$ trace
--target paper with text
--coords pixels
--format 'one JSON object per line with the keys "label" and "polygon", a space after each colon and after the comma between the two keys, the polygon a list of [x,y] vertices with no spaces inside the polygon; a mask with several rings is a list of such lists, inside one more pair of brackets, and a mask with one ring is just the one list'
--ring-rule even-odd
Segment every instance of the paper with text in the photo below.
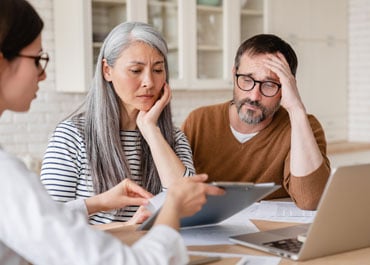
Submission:
{"label": "paper with text", "polygon": [[312,211],[302,210],[296,206],[294,202],[267,201],[262,201],[259,203],[255,203],[249,207],[246,213],[246,218],[258,220],[263,220],[284,222],[305,223],[311,223],[315,217],[316,211]]}

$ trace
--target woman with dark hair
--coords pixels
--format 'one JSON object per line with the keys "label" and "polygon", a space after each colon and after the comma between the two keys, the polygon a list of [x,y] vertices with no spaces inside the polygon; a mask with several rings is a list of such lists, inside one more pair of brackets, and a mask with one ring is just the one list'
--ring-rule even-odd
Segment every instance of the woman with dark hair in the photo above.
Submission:
{"label": "woman with dark hair", "polygon": [[[152,230],[130,248],[108,234],[94,229],[86,223],[87,215],[86,202],[81,201],[82,206],[72,211],[63,204],[56,204],[49,196],[34,174],[30,172],[22,162],[0,148],[0,210],[2,214],[0,220],[0,264],[5,265],[43,264],[47,265],[68,264],[90,265],[95,264],[184,264],[188,261],[186,249],[180,235],[176,231],[179,227],[179,218],[191,215],[200,209],[208,194],[214,195],[223,193],[220,189],[201,183],[206,180],[207,175],[199,175],[188,178],[177,178],[168,189],[167,198]],[[20,111],[27,111],[38,90],[38,83],[46,78],[45,70],[49,57],[42,50],[41,33],[43,22],[30,4],[24,0],[0,0],[0,116],[5,110]],[[105,193],[105,198],[114,198],[121,206],[132,205],[145,205],[150,197],[149,193],[129,179],[125,179]]]}
{"label": "woman with dark hair", "polygon": [[[16,75],[12,79],[3,78],[1,80],[0,116],[5,109],[16,111],[25,111],[29,110],[31,101],[36,95],[38,88],[37,83],[46,78],[45,69],[49,60],[49,55],[41,50],[41,31],[44,25],[42,20],[28,2],[20,1],[16,1],[10,4],[11,1],[1,1],[2,7],[0,11],[1,16],[0,25],[0,42],[2,63],[0,68],[2,76],[6,77]],[[32,70],[25,73],[16,70],[28,67],[28,65],[33,65]],[[27,82],[22,82],[23,78],[27,78],[26,74],[33,77]],[[30,49],[26,49],[29,45]]]}
{"label": "woman with dark hair", "polygon": [[106,223],[113,221],[129,221],[128,224],[142,222],[148,215],[140,210],[136,215],[137,205],[120,209],[117,204],[111,205],[112,199],[99,207],[90,204],[94,196],[105,192],[125,179],[131,179],[155,195],[179,178],[195,174],[192,159],[191,149],[185,136],[181,131],[173,126],[170,107],[171,90],[168,84],[169,76],[167,57],[167,45],[160,33],[148,24],[136,22],[125,22],[115,27],[105,39],[98,58],[94,79],[83,108],[77,114],[58,125],[50,141],[44,157],[41,173],[41,181],[54,200],[67,203],[67,205],[75,205],[75,200],[86,200],[90,216],[89,220],[91,224]]}

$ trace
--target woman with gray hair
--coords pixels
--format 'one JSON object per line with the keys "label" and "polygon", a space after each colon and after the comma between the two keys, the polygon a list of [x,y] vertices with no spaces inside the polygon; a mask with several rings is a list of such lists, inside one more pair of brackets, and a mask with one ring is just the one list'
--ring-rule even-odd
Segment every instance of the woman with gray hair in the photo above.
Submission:
{"label": "woman with gray hair", "polygon": [[178,178],[195,174],[190,146],[184,134],[173,126],[170,106],[171,90],[168,84],[169,76],[167,57],[167,45],[161,34],[148,24],[136,22],[125,22],[115,27],[106,38],[100,51],[92,86],[82,107],[70,117],[58,125],[51,138],[44,157],[41,173],[41,181],[54,200],[67,203],[72,207],[81,207],[81,201],[85,200],[91,224],[106,223],[113,221],[128,221],[128,224],[139,223],[145,220],[149,214],[144,210],[137,211],[138,206],[122,207],[121,202],[116,200],[113,192],[107,192],[125,179],[129,178],[155,195],[167,187]]}

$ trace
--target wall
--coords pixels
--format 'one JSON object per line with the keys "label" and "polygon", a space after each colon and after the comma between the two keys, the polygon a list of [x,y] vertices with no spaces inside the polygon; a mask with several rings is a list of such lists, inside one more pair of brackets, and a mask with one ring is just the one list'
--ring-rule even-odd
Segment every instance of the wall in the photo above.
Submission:
{"label": "wall", "polygon": [[[8,151],[17,155],[24,159],[31,169],[35,169],[39,166],[38,161],[42,159],[45,150],[50,136],[58,122],[67,116],[69,113],[80,105],[84,99],[85,94],[72,94],[56,92],[54,70],[55,72],[54,54],[53,7],[53,0],[29,0],[40,14],[44,21],[45,25],[43,33],[43,49],[48,52],[51,57],[47,70],[47,79],[39,84],[40,88],[37,94],[37,99],[33,101],[29,113],[14,113],[8,111],[4,112],[0,120],[0,142],[2,147]],[[172,107],[175,124],[179,126],[190,111],[195,107],[207,104],[211,104],[224,101],[231,98],[231,90],[223,91],[204,91],[194,92],[174,91],[173,96]],[[73,63],[73,58],[70,58],[70,62]]]}
{"label": "wall", "polygon": [[348,122],[349,120],[348,137],[350,141],[370,141],[370,6],[368,0],[349,0],[349,66],[349,82],[348,105]]}

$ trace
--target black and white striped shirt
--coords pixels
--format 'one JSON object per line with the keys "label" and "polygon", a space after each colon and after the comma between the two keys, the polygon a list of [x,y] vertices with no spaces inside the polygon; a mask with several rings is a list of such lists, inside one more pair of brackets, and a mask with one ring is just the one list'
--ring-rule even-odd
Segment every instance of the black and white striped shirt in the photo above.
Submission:
{"label": "black and white striped shirt", "polygon": [[[86,156],[86,146],[83,132],[84,118],[63,121],[58,125],[51,138],[44,156],[41,172],[41,181],[53,199],[60,202],[67,202],[79,199],[84,199],[95,195],[93,188],[91,177]],[[120,131],[122,145],[129,165],[133,180],[141,186],[142,178],[140,167],[141,154],[139,131]],[[192,158],[191,148],[184,134],[179,129],[175,129],[175,152],[186,168],[184,176],[189,176],[195,174]],[[126,207],[123,213],[119,214],[115,211],[104,212],[100,212],[90,216],[89,219],[90,224],[108,223],[114,221],[126,221],[131,218],[136,211],[138,207]]]}

